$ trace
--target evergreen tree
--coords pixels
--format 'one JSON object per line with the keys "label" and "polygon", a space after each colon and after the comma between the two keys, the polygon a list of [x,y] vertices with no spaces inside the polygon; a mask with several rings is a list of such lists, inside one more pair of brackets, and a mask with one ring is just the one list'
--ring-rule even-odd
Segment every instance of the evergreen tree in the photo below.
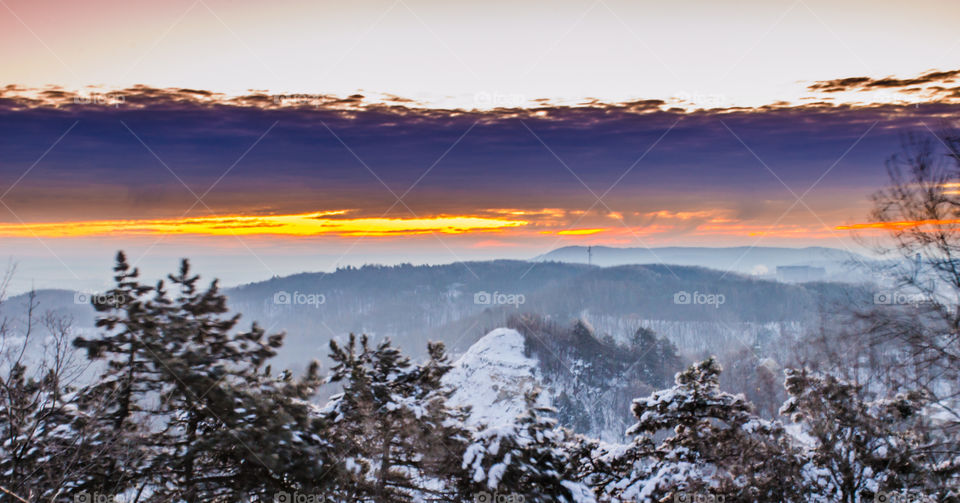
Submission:
{"label": "evergreen tree", "polygon": [[469,436],[461,426],[464,419],[462,411],[447,408],[446,401],[452,391],[442,385],[442,378],[450,367],[442,344],[429,344],[429,359],[421,365],[414,365],[386,340],[372,349],[365,334],[358,339],[352,333],[345,347],[331,341],[331,359],[335,362],[329,382],[342,383],[343,393],[334,397],[324,410],[332,426],[333,441],[343,460],[342,480],[338,484],[338,497],[345,500],[370,500],[382,503],[411,501],[416,497],[449,498],[459,490],[450,467],[456,465]]}
{"label": "evergreen tree", "polygon": [[110,494],[121,493],[125,488],[139,486],[153,460],[148,457],[150,451],[137,448],[139,434],[143,434],[144,411],[138,398],[158,391],[158,375],[144,351],[144,344],[156,335],[156,322],[150,318],[148,294],[154,289],[139,283],[139,271],[129,265],[123,252],[118,252],[114,269],[115,286],[104,294],[93,298],[93,308],[100,314],[95,325],[103,331],[92,339],[77,337],[74,341],[75,346],[85,350],[89,360],[105,360],[104,368],[96,383],[86,390],[80,401],[81,408],[90,413],[97,444],[127,447],[126,451],[135,454],[128,456],[104,456],[90,460],[92,477],[82,488],[86,491]]}
{"label": "evergreen tree", "polygon": [[865,400],[863,387],[826,375],[812,374],[805,370],[788,369],[785,386],[790,397],[781,409],[781,413],[788,415],[803,427],[804,433],[812,439],[809,455],[811,465],[809,490],[819,492],[825,500],[849,503],[874,500],[878,493],[903,493],[930,498],[940,501],[957,501],[960,497],[957,488],[957,478],[960,468],[956,458],[940,463],[932,450],[939,443],[926,424],[930,419],[923,410],[929,401],[921,392],[902,393],[891,399]]}
{"label": "evergreen tree", "polygon": [[594,335],[594,330],[588,322],[582,319],[578,319],[574,324],[571,332],[572,342],[579,348],[585,351],[593,350],[600,346],[600,343]]}
{"label": "evergreen tree", "polygon": [[[637,435],[632,446],[608,460],[605,465],[621,473],[622,478],[600,478],[606,485],[597,487],[599,494],[642,501],[662,501],[680,494],[721,497],[735,501],[802,501],[799,496],[802,461],[781,424],[760,419],[753,414],[751,406],[742,395],[733,395],[719,390],[720,365],[711,357],[677,374],[675,387],[634,401],[633,412],[638,422],[627,431],[628,435]],[[668,430],[673,432],[658,443],[659,436]]]}
{"label": "evergreen tree", "polygon": [[670,379],[676,371],[682,368],[681,358],[677,355],[677,350],[674,344],[666,338],[658,338],[653,330],[645,327],[639,327],[631,339],[632,350],[637,356],[637,374],[642,382],[656,388],[661,388],[669,385]]}
{"label": "evergreen tree", "polygon": [[558,428],[555,421],[547,416],[556,412],[553,408],[536,405],[537,394],[528,394],[526,398],[527,410],[514,421],[506,425],[479,428],[473,443],[465,450],[462,466],[467,470],[466,474],[474,484],[474,494],[493,493],[520,501],[537,502],[567,502],[592,500],[589,490],[574,480],[573,466],[567,448],[572,436],[565,430]]}
{"label": "evergreen tree", "polygon": [[[197,287],[199,277],[191,274],[185,259],[178,274],[168,277],[178,293],[171,299],[162,281],[152,288],[142,286],[119,253],[115,288],[105,297],[116,299],[112,304],[95,306],[106,314],[97,323],[107,330],[96,339],[76,342],[92,357],[108,360],[95,396],[116,395],[121,398],[106,417],[111,432],[123,432],[122,439],[136,439],[145,455],[134,459],[137,470],[131,477],[130,458],[110,459],[102,481],[114,483],[114,494],[124,487],[147,486],[149,498],[159,501],[233,501],[250,496],[270,497],[277,492],[323,486],[327,469],[326,457],[329,446],[323,436],[323,424],[307,401],[321,383],[314,363],[300,380],[294,382],[288,375],[276,380],[264,365],[282,343],[282,334],[268,334],[254,323],[249,331],[235,331],[239,315],[229,316],[225,296],[220,293],[216,281],[203,291]],[[134,420],[137,414],[150,418],[147,427]],[[102,482],[92,488],[106,487]]]}

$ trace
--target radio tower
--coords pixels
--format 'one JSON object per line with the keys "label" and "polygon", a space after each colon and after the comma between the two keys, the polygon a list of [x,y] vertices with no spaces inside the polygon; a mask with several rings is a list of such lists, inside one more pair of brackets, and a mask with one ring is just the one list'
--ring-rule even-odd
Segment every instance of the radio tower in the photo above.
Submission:
{"label": "radio tower", "polygon": [[587,250],[588,256],[588,265],[592,265],[592,246],[588,246]]}

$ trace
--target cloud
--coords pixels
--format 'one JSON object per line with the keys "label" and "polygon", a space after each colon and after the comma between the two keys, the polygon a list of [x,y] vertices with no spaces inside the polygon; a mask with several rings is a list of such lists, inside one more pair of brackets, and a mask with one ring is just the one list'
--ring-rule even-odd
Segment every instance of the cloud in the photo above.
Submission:
{"label": "cloud", "polygon": [[809,90],[829,92],[836,92],[860,89],[881,88],[903,88],[922,85],[933,84],[954,83],[960,75],[960,70],[952,70],[950,71],[931,71],[916,77],[903,79],[888,77],[877,79],[866,77],[854,77],[815,82],[809,86]]}
{"label": "cloud", "polygon": [[541,101],[534,107],[475,110],[425,108],[408,101],[373,95],[273,95],[255,91],[236,97],[205,90],[138,86],[121,90],[6,87],[0,90],[0,177],[11,182],[27,173],[3,200],[14,211],[0,220],[42,222],[172,219],[226,215],[294,215],[351,208],[351,218],[428,218],[444,214],[497,218],[516,211],[505,218],[530,220],[530,230],[613,229],[611,215],[624,215],[628,226],[661,225],[679,232],[697,232],[718,214],[733,221],[773,219],[799,195],[812,188],[805,200],[822,216],[848,210],[885,179],[881,168],[901,132],[955,117],[960,105],[947,102],[901,105],[780,104],[754,108],[678,109],[658,99],[562,106]]}
{"label": "cloud", "polygon": [[960,96],[960,86],[957,81],[960,76],[960,69],[947,71],[932,70],[916,77],[898,78],[891,76],[880,78],[860,76],[814,82],[808,86],[808,90],[819,94],[829,100],[835,95],[850,93],[870,96],[872,102],[899,100],[913,102],[955,102]]}

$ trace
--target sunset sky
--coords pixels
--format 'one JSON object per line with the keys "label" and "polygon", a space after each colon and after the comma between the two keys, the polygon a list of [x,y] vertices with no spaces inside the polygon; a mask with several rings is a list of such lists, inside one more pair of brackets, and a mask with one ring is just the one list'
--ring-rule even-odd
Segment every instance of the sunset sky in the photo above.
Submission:
{"label": "sunset sky", "polygon": [[179,256],[193,257],[204,270],[231,283],[346,265],[531,257],[568,244],[627,246],[829,246],[852,249],[851,229],[866,223],[870,194],[885,183],[884,160],[897,151],[903,133],[931,134],[956,118],[960,102],[960,3],[953,1],[702,0],[667,2],[600,0],[539,2],[402,0],[335,2],[173,0],[162,2],[0,0],[0,255],[19,264],[15,289],[57,286],[97,289],[107,278],[111,256],[121,247],[147,269],[168,270]]}

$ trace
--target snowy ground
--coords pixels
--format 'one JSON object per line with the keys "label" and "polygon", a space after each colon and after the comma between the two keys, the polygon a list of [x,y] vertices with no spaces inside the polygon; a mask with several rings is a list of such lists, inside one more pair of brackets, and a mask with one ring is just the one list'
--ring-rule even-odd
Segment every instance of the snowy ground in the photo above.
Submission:
{"label": "snowy ground", "polygon": [[[513,329],[500,328],[490,332],[474,344],[454,363],[454,367],[443,380],[456,390],[449,402],[454,406],[471,406],[472,410],[468,423],[474,424],[498,425],[510,420],[525,411],[524,395],[540,386],[540,374],[537,360],[524,355],[524,337]],[[548,393],[542,393],[537,402],[541,405],[549,405]]]}

